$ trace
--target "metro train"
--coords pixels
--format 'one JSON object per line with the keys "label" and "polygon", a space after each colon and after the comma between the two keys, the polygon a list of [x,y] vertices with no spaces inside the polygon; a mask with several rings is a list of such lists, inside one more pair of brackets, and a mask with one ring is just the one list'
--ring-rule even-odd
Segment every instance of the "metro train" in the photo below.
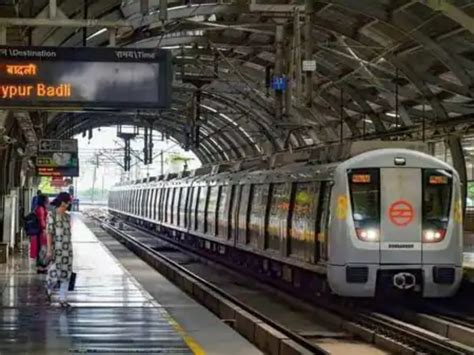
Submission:
{"label": "metro train", "polygon": [[[423,152],[407,149],[385,148],[361,152],[342,161],[322,164],[310,161],[290,163],[273,169],[251,169],[166,178],[113,187],[109,199],[109,210],[112,214],[160,232],[178,242],[210,253],[224,261],[283,282],[294,288],[309,288],[319,292],[329,289],[334,294],[351,297],[373,297],[388,290],[404,293],[412,293],[425,297],[449,297],[456,293],[462,278],[462,208],[459,176],[451,166]],[[321,286],[315,275],[321,275],[325,286]]]}

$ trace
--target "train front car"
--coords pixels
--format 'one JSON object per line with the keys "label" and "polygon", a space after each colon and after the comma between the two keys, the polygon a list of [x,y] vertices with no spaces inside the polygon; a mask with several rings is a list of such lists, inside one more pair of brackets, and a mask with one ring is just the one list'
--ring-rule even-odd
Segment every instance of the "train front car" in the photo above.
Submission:
{"label": "train front car", "polygon": [[457,291],[462,277],[462,210],[459,177],[452,167],[433,157],[416,151],[401,149],[382,149],[361,154],[343,162],[335,171],[332,204],[333,213],[329,235],[330,241],[329,245],[328,280],[332,290],[339,295],[357,297],[372,297],[380,292],[396,290],[406,292],[415,292],[425,297],[450,297]]}

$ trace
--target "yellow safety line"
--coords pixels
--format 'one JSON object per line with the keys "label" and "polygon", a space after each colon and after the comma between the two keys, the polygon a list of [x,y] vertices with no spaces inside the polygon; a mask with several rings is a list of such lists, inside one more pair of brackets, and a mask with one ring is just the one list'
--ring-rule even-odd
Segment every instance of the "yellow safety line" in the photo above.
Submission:
{"label": "yellow safety line", "polygon": [[198,343],[189,335],[186,332],[170,315],[166,312],[165,316],[170,324],[174,328],[176,332],[180,334],[184,341],[191,350],[192,351],[194,355],[205,355],[206,353]]}

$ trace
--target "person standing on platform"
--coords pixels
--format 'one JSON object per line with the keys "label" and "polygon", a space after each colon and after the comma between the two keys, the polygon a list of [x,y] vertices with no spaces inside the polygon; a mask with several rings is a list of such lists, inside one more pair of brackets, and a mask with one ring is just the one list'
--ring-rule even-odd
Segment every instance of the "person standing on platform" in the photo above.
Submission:
{"label": "person standing on platform", "polygon": [[34,212],[38,204],[38,200],[40,195],[42,195],[42,191],[40,190],[38,190],[36,195],[32,198],[31,207],[31,212]]}
{"label": "person standing on platform", "polygon": [[30,236],[30,258],[36,262],[37,273],[45,273],[47,264],[47,238],[46,234],[47,220],[48,213],[47,208],[48,199],[47,196],[40,194],[37,198],[36,207],[34,210],[38,223],[39,230],[39,234]]}
{"label": "person standing on platform", "polygon": [[61,192],[51,204],[54,206],[54,209],[50,214],[48,218],[48,257],[52,260],[48,269],[47,284],[47,293],[50,300],[54,289],[59,283],[59,300],[61,307],[70,307],[66,297],[72,273],[73,258],[73,254],[71,236],[71,225],[70,216],[67,211],[68,207],[71,202],[71,196],[65,192]]}

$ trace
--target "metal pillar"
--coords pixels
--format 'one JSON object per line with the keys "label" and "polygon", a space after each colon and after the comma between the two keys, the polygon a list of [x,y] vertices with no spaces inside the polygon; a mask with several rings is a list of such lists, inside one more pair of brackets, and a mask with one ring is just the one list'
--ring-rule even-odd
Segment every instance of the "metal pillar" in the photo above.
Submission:
{"label": "metal pillar", "polygon": [[[275,43],[276,51],[275,58],[275,62],[274,77],[279,78],[283,76],[284,57],[283,53],[284,49],[284,45],[285,29],[282,23],[278,23],[276,27]],[[275,116],[278,120],[282,118],[283,110],[283,92],[280,90],[275,90]]]}
{"label": "metal pillar", "polygon": [[[305,0],[305,24],[304,28],[305,38],[305,60],[313,60],[313,47],[312,30],[312,26],[314,15],[314,0]],[[313,72],[307,71],[305,74],[305,103],[307,107],[312,107],[313,97]]]}
{"label": "metal pillar", "polygon": [[55,19],[57,16],[57,0],[49,0],[49,18],[51,19]]}
{"label": "metal pillar", "polygon": [[[140,11],[142,15],[147,15],[149,11],[149,0],[140,0]],[[161,4],[161,1],[160,2]]]}
{"label": "metal pillar", "polygon": [[467,188],[467,172],[465,158],[461,139],[459,136],[451,135],[447,138],[447,144],[449,147],[451,154],[453,165],[459,175],[461,182],[461,194],[463,209],[464,212],[466,206]]}
{"label": "metal pillar", "polygon": [[300,13],[298,8],[295,9],[294,22],[294,36],[293,47],[294,57],[293,55],[295,65],[294,70],[295,75],[294,77],[295,81],[296,95],[296,99],[299,104],[302,99],[303,92],[302,83],[302,68],[301,45],[301,36],[300,17]]}
{"label": "metal pillar", "polygon": [[168,0],[160,0],[159,5],[160,5],[159,18],[162,21],[166,21],[168,18]]}
{"label": "metal pillar", "polygon": [[0,45],[6,45],[7,43],[7,27],[5,26],[0,26]]}
{"label": "metal pillar", "polygon": [[114,28],[110,28],[108,29],[109,41],[109,47],[115,47],[116,45],[116,29]]}

